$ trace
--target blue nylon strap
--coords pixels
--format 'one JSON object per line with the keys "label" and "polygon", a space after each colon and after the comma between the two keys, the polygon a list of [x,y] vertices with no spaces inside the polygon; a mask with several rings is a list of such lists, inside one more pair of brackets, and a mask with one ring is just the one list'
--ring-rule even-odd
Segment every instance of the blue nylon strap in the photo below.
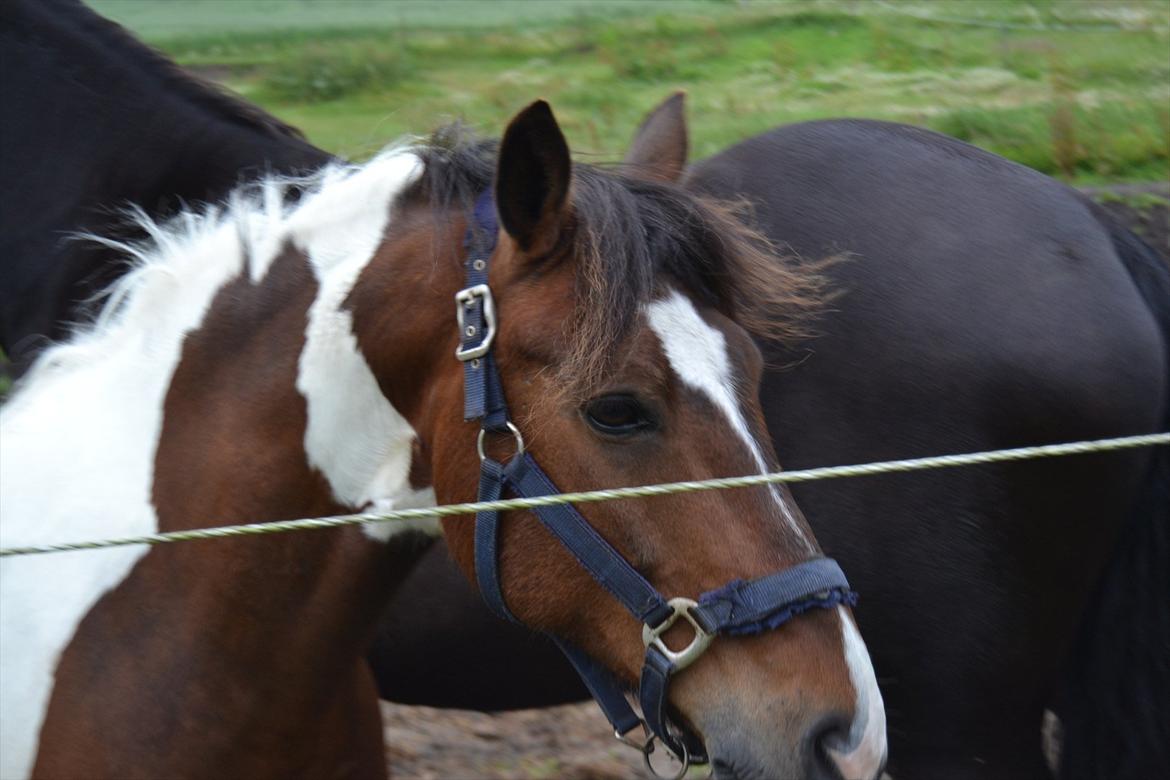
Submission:
{"label": "blue nylon strap", "polygon": [[[490,352],[478,361],[464,361],[465,387],[465,402],[464,419],[468,421],[482,418],[482,427],[486,430],[496,432],[505,431],[508,418],[502,386],[496,369],[493,354]],[[482,325],[476,326],[482,331]]]}
{"label": "blue nylon strap", "polygon": [[837,562],[829,558],[819,558],[803,562],[788,569],[750,581],[736,580],[716,590],[701,594],[698,607],[690,612],[708,633],[737,635],[752,634],[775,628],[792,617],[809,609],[856,603],[856,596],[849,588],[849,583]]}
{"label": "blue nylon strap", "polygon": [[624,694],[624,688],[608,670],[579,648],[560,639],[554,637],[554,641],[572,664],[593,697],[614,728],[616,734],[624,735],[642,724],[641,720],[630,705]]}
{"label": "blue nylon strap", "polygon": [[499,228],[493,190],[487,189],[479,195],[473,208],[472,225],[469,229],[471,233],[472,240],[478,239],[482,241],[484,245],[489,247],[488,254],[489,256],[496,243]]}
{"label": "blue nylon strap", "polygon": [[678,757],[682,757],[684,752],[680,740],[685,743],[687,752],[692,763],[699,764],[707,761],[703,744],[688,731],[683,731],[677,738],[668,727],[669,717],[667,710],[667,693],[674,668],[671,662],[654,647],[649,647],[647,651],[640,679],[639,694],[639,701],[643,717],[649,729]]}
{"label": "blue nylon strap", "polygon": [[[499,579],[498,554],[498,535],[499,513],[495,511],[477,512],[476,519],[474,545],[475,569],[478,586],[487,605],[500,617],[513,622],[519,622],[508,608],[504,599]],[[503,467],[495,461],[488,459],[481,464],[481,476],[478,495],[479,501],[493,501],[500,498],[503,487]]]}
{"label": "blue nylon strap", "polygon": [[[492,353],[490,351],[480,359],[464,361],[465,396],[464,420],[483,419],[483,427],[490,431],[504,430],[507,419],[506,403]],[[489,260],[495,248],[499,228],[491,190],[487,190],[477,199],[464,241],[469,253],[466,263],[466,287],[471,288],[488,283]],[[474,326],[474,335],[468,336],[465,331],[459,334],[461,349],[479,346],[487,335],[483,298],[477,298],[463,308],[465,326]]]}
{"label": "blue nylon strap", "polygon": [[[486,412],[486,394],[485,379],[486,373],[485,358],[477,361],[463,361],[464,371],[465,401],[464,419],[468,421],[484,417]],[[465,323],[474,326],[477,332],[482,334],[484,330],[482,305],[464,308]],[[468,340],[461,334],[461,348],[475,346],[479,340]]]}
{"label": "blue nylon strap", "polygon": [[[658,625],[672,614],[672,610],[660,594],[569,504],[533,508],[541,521],[576,558],[586,570],[640,621],[653,627]],[[560,492],[527,452],[520,456],[512,459],[505,468],[504,478],[519,496],[534,497],[554,494]]]}

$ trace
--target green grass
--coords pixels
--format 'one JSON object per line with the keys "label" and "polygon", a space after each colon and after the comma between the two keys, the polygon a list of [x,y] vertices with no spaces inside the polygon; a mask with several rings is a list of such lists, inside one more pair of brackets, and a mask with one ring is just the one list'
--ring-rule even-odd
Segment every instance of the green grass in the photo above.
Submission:
{"label": "green grass", "polygon": [[653,0],[532,0],[375,2],[360,0],[90,0],[96,8],[122,22],[183,63],[203,70],[303,130],[317,145],[359,159],[401,136],[423,134],[444,121],[462,117],[487,133],[498,134],[510,115],[537,96],[550,99],[576,151],[609,160],[620,156],[641,116],[674,88],[689,92],[693,153],[698,158],[777,124],[834,116],[862,116],[910,122],[945,131],[1051,174],[1076,181],[1170,179],[1170,4],[1162,0],[1092,0],[1088,2],[993,0],[876,3],[835,0],[657,2]]}

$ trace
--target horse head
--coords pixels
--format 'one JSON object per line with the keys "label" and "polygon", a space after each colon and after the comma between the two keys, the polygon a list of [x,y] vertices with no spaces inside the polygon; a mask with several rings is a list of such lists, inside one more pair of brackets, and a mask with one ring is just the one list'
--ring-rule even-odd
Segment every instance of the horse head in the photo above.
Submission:
{"label": "horse head", "polygon": [[[757,400],[763,360],[752,338],[788,329],[815,298],[815,280],[788,266],[723,206],[690,195],[671,183],[682,170],[677,144],[686,132],[654,133],[658,140],[645,140],[646,130],[680,115],[676,98],[649,120],[632,154],[633,174],[572,163],[566,142],[547,104],[538,101],[514,118],[498,148],[447,136],[423,151],[423,171],[398,202],[382,248],[350,295],[356,337],[388,397],[417,433],[419,458],[440,502],[472,500],[481,478],[481,456],[505,462],[519,449],[562,491],[758,473],[777,468]],[[884,714],[868,657],[846,604],[833,604],[756,635],[717,638],[699,660],[675,674],[668,701],[678,729],[698,737],[722,776],[873,777],[885,753]],[[785,488],[762,487],[591,504],[581,510],[587,523],[660,593],[694,600],[733,581],[757,578],[822,557],[810,529]],[[444,533],[456,561],[503,612],[582,651],[628,684],[644,676],[644,626],[533,513],[504,512],[485,561],[468,518],[445,519]],[[488,370],[497,373],[509,425],[466,419],[465,376]],[[469,266],[475,263],[490,295],[491,323],[467,296]],[[677,619],[660,636],[667,647],[680,650],[701,630]],[[470,313],[461,333],[450,310],[451,296],[459,291]],[[491,351],[459,362],[451,354],[487,340]],[[474,216],[493,204],[500,225]],[[497,556],[498,572],[483,574]]]}

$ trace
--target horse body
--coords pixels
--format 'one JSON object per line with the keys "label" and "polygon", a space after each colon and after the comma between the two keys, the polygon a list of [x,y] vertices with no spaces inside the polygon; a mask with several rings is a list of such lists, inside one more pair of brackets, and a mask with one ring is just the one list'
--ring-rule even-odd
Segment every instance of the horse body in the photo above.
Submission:
{"label": "horse body", "polygon": [[70,325],[92,316],[94,297],[126,272],[118,251],[98,243],[70,240],[79,232],[138,239],[142,234],[125,220],[124,209],[132,205],[159,220],[181,211],[185,203],[217,202],[242,182],[270,173],[307,173],[322,167],[331,157],[305,142],[293,128],[191,76],[75,0],[8,0],[0,26],[0,102],[9,109],[0,129],[0,166],[9,180],[23,182],[0,192],[0,253],[5,258],[0,306],[0,346],[21,371],[47,343],[67,336]]}

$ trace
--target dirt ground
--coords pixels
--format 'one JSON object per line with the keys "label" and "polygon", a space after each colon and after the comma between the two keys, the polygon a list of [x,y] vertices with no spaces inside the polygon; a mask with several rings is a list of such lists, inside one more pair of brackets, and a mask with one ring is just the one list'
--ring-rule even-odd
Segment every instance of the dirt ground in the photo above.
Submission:
{"label": "dirt ground", "polygon": [[[576,705],[495,714],[383,704],[387,754],[394,778],[424,780],[613,780],[652,777],[643,768],[640,754],[613,739],[608,723],[593,702]],[[1170,262],[1170,183],[1096,188],[1087,192],[1153,246]],[[698,778],[706,775],[705,770],[691,770]]]}
{"label": "dirt ground", "polygon": [[493,714],[382,703],[382,710],[388,758],[392,776],[397,779],[434,780],[618,780],[650,778],[638,752],[617,742],[604,716],[593,702],[540,709]]}

